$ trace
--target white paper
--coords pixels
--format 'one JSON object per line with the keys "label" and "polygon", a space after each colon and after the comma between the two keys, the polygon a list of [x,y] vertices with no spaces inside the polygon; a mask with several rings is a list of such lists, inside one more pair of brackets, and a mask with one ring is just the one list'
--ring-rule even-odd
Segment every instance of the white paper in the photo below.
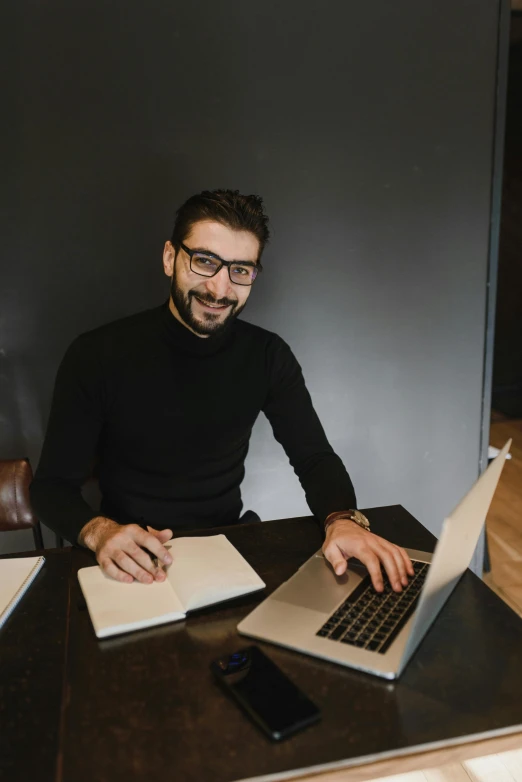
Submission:
{"label": "white paper", "polygon": [[13,558],[0,560],[0,627],[2,626],[19,601],[25,593],[45,561],[45,557],[40,556],[36,557],[27,557]]}
{"label": "white paper", "polygon": [[79,580],[96,634],[100,638],[157,625],[184,618],[185,614],[183,607],[168,581],[146,584],[136,581],[129,584],[117,581],[104,574],[100,567],[95,566],[79,569],[78,574]]}
{"label": "white paper", "polygon": [[167,569],[167,577],[186,612],[264,588],[265,584],[249,564],[228,540],[225,535],[177,538],[167,544],[174,561]]}
{"label": "white paper", "polygon": [[166,568],[167,578],[164,582],[154,581],[151,585],[139,582],[121,583],[104,574],[99,566],[83,568],[78,571],[79,580],[97,637],[101,638],[182,619],[186,612],[257,590],[262,589],[265,584],[241,555],[223,534],[207,537],[189,537],[176,539],[165,544],[173,557],[173,563]]}

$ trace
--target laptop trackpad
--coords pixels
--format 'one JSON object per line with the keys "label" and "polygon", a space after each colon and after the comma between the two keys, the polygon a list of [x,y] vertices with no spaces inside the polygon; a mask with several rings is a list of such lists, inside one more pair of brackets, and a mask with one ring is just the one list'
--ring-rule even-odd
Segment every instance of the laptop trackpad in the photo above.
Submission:
{"label": "laptop trackpad", "polygon": [[315,555],[292,577],[274,592],[271,598],[297,606],[327,613],[331,612],[361,581],[361,576],[352,570],[342,576],[336,576],[331,567],[322,555]]}

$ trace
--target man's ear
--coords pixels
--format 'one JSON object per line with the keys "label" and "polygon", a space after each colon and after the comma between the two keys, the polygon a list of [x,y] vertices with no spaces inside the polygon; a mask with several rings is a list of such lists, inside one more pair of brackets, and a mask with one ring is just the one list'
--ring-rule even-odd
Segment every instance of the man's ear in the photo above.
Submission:
{"label": "man's ear", "polygon": [[163,265],[165,274],[169,277],[173,277],[174,264],[176,252],[171,242],[167,241],[165,244],[163,254]]}

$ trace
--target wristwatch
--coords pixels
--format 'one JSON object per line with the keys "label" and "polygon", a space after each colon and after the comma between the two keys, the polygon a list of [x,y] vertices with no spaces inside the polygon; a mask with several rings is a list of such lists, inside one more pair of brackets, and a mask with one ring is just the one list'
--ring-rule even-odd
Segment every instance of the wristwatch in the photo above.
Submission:
{"label": "wristwatch", "polygon": [[370,531],[370,522],[366,516],[358,510],[354,509],[348,509],[350,510],[336,512],[329,514],[325,521],[324,526],[325,532],[332,523],[338,519],[349,519],[353,521],[365,530]]}

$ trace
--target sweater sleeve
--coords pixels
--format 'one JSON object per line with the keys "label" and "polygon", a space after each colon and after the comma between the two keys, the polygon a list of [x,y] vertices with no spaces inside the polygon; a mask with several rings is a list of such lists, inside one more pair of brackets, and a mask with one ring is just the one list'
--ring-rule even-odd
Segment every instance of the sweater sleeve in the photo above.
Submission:
{"label": "sweater sleeve", "polygon": [[78,337],[69,348],[58,370],[48,425],[39,464],[32,483],[30,493],[32,503],[38,517],[50,528],[71,542],[76,542],[79,532],[86,523],[97,515],[83,498],[81,488],[91,471],[104,418],[103,411],[104,405],[102,375],[96,353],[83,337]]}
{"label": "sweater sleeve", "polygon": [[324,430],[314,409],[310,395],[305,385],[301,368],[287,344],[280,338],[274,336],[274,341],[270,344],[268,353],[269,389],[263,410],[271,425],[276,439],[283,447],[305,492],[307,503],[313,513],[322,523],[331,512],[356,508],[356,498],[351,480],[340,458],[334,452],[328,441]]}

